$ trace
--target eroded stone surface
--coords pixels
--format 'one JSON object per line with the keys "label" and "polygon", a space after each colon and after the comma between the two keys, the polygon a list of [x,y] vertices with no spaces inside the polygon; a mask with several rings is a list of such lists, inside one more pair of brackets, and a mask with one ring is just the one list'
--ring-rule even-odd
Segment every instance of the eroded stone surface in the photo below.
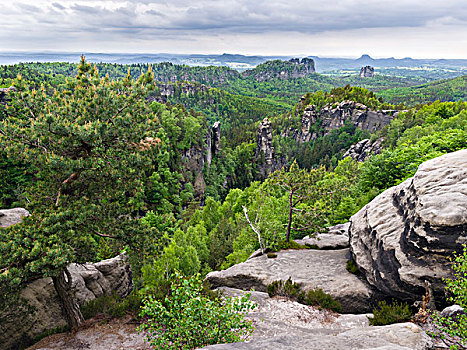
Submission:
{"label": "eroded stone surface", "polygon": [[436,296],[444,296],[444,285],[441,278],[450,277],[451,271],[447,258],[455,251],[459,251],[467,240],[467,150],[462,150],[433,159],[421,164],[415,176],[394,187],[388,189],[363,208],[351,218],[350,236],[351,252],[356,263],[365,274],[368,282],[386,295],[409,300],[419,300],[425,293],[425,281],[430,282]]}
{"label": "eroded stone surface", "polygon": [[[358,315],[342,315],[326,310],[319,310],[313,307],[300,304],[285,298],[268,298],[267,293],[253,292],[251,299],[258,303],[258,308],[248,314],[248,318],[253,320],[256,330],[246,343],[222,344],[209,346],[202,349],[221,349],[225,350],[236,349],[252,350],[261,349],[297,350],[308,349],[332,350],[381,349],[405,350],[412,349],[422,350],[431,348],[431,339],[417,325],[406,323],[380,327],[369,327],[368,314]],[[230,296],[237,296],[243,293],[233,289],[224,289]]]}
{"label": "eroded stone surface", "polygon": [[[66,326],[67,322],[62,312],[60,302],[51,278],[46,278],[33,281],[21,292],[21,296],[26,299],[29,305],[35,308],[35,312],[26,312],[22,315],[18,309],[2,310],[0,317],[8,322],[0,323],[0,339],[1,349],[7,349],[17,346],[22,343],[27,344],[38,335],[48,330]],[[81,305],[100,296],[116,294],[122,296],[128,295],[133,288],[131,268],[126,255],[121,255],[97,263],[84,265],[70,264],[69,269],[72,276],[72,286],[75,290],[79,305]]]}
{"label": "eroded stone surface", "polygon": [[22,218],[30,215],[28,211],[26,209],[22,208],[16,208],[12,209],[6,209],[0,210],[0,227],[1,227],[5,228],[21,222]]}
{"label": "eroded stone surface", "polygon": [[349,238],[348,231],[351,223],[345,223],[330,227],[327,233],[318,233],[313,236],[307,236],[299,240],[294,240],[298,243],[303,245],[314,246],[320,249],[341,249],[349,247]]}
{"label": "eroded stone surface", "polygon": [[269,284],[277,280],[286,280],[290,277],[295,283],[301,283],[305,290],[320,288],[340,302],[344,313],[359,313],[370,311],[372,299],[374,295],[370,287],[356,276],[348,272],[345,267],[348,256],[348,249],[334,250],[307,250],[287,250],[278,252],[276,258],[269,258],[265,255],[250,259],[243,263],[235,265],[225,271],[217,271],[209,273],[206,278],[214,288],[223,286],[246,290],[253,288],[258,291],[266,292]]}

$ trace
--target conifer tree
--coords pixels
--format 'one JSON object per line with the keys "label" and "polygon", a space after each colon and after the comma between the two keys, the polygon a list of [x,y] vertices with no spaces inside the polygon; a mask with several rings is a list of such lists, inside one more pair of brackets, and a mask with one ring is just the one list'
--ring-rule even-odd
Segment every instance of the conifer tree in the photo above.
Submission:
{"label": "conifer tree", "polygon": [[23,160],[38,170],[27,192],[31,214],[22,223],[0,231],[0,309],[9,302],[14,294],[32,280],[43,277],[51,277],[63,305],[65,314],[71,327],[79,326],[83,320],[78,304],[71,290],[72,277],[67,268],[71,262],[82,263],[97,260],[97,249],[101,240],[114,239],[134,248],[145,236],[145,230],[136,217],[142,206],[145,171],[149,171],[151,155],[156,151],[160,140],[156,137],[157,121],[144,97],[154,85],[151,70],[135,81],[129,76],[117,81],[99,75],[96,67],[92,67],[82,56],[77,77],[68,80],[64,89],[56,90],[50,97],[43,87],[39,91],[31,90],[19,76],[15,83],[16,91],[12,103],[8,109],[8,118],[0,123],[0,142],[10,157]]}

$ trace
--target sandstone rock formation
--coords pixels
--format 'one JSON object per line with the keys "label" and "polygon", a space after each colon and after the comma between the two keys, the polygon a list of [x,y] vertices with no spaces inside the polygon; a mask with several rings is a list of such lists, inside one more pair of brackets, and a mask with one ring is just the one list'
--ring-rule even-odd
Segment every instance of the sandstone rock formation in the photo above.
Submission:
{"label": "sandstone rock formation", "polygon": [[[17,346],[22,343],[27,344],[38,335],[48,330],[66,326],[67,322],[61,310],[60,301],[51,278],[35,280],[27,286],[20,294],[36,311],[23,313],[17,309],[0,311],[0,318],[6,322],[0,324],[0,343],[5,350]],[[100,296],[116,294],[123,297],[129,294],[133,288],[131,268],[126,255],[121,255],[93,264],[70,264],[69,269],[72,275],[72,287],[75,291],[80,306]]]}
{"label": "sandstone rock formation", "polygon": [[326,132],[338,129],[343,126],[348,122],[361,129],[373,132],[378,130],[389,124],[393,118],[397,115],[398,111],[393,110],[375,111],[360,103],[348,100],[339,103],[326,105],[318,112],[315,105],[311,105],[307,106],[304,111],[301,122],[302,125],[300,130],[290,130],[286,133],[301,143],[313,140],[320,135],[314,130],[313,125],[319,120],[321,120],[321,128]]}
{"label": "sandstone rock formation", "polygon": [[328,232],[324,233],[318,233],[313,236],[307,236],[299,240],[294,240],[298,243],[302,245],[314,246],[320,249],[341,249],[349,247],[349,237],[348,233],[350,225],[350,222],[345,224],[340,224],[329,228]]}
{"label": "sandstone rock formation", "polygon": [[[321,310],[279,297],[269,298],[266,293],[253,292],[251,297],[259,306],[247,316],[254,322],[256,329],[249,341],[244,343],[222,344],[206,347],[202,349],[249,350],[263,349],[294,350],[329,350],[384,349],[401,350],[416,349],[420,350],[429,349],[432,343],[430,337],[417,326],[410,323],[397,324],[381,327],[370,327],[367,315],[341,315],[325,310]],[[234,296],[243,294],[237,290],[227,288],[222,290],[227,294]]]}
{"label": "sandstone rock formation", "polygon": [[257,135],[257,142],[256,157],[259,161],[260,174],[265,179],[273,169],[274,148],[272,145],[272,140],[273,140],[271,123],[268,118],[264,118],[259,124]]}
{"label": "sandstone rock formation", "polygon": [[210,132],[207,133],[206,140],[207,149],[206,150],[206,158],[205,160],[208,165],[208,167],[210,167],[212,160],[213,156],[214,156],[219,153],[220,149],[220,121],[216,121],[211,128]]}
{"label": "sandstone rock formation", "polygon": [[18,223],[21,222],[22,218],[30,215],[28,211],[26,209],[20,208],[16,208],[12,209],[6,209],[0,210],[0,227],[5,228]]}
{"label": "sandstone rock formation", "polygon": [[242,77],[253,77],[256,81],[261,82],[268,81],[274,79],[280,79],[303,78],[315,72],[315,67],[314,60],[310,58],[305,58],[301,59],[295,58],[288,61],[274,60],[263,63],[259,65],[255,68],[242,73]]}
{"label": "sandstone rock formation", "polygon": [[420,300],[425,293],[425,281],[430,282],[435,296],[444,296],[444,285],[441,278],[450,276],[451,270],[447,258],[455,251],[460,251],[462,244],[467,243],[467,150],[461,150],[428,161],[420,165],[414,177],[408,179],[399,185],[386,190],[351,218],[350,235],[350,242],[353,259],[365,275],[369,283],[388,296],[409,300]]}
{"label": "sandstone rock formation", "polygon": [[359,162],[363,162],[368,159],[372,155],[376,155],[382,152],[382,139],[378,139],[373,142],[369,139],[365,139],[351,146],[345,153],[342,158],[344,159],[348,157]]}
{"label": "sandstone rock formation", "polygon": [[16,88],[13,86],[12,86],[8,88],[0,88],[0,103],[5,103],[9,101],[8,93],[11,91],[16,91]]}
{"label": "sandstone rock formation", "polygon": [[253,288],[257,291],[266,291],[269,284],[276,280],[286,280],[290,277],[295,283],[301,283],[305,290],[320,288],[340,302],[344,313],[358,313],[370,311],[371,307],[370,303],[375,296],[370,287],[356,276],[348,272],[345,267],[348,256],[348,249],[336,250],[311,250],[289,250],[278,252],[276,258],[269,258],[265,255],[250,259],[243,263],[235,265],[225,271],[217,271],[209,273],[206,278],[213,288],[222,287],[228,287],[246,290]]}
{"label": "sandstone rock formation", "polygon": [[360,71],[360,77],[363,78],[370,78],[375,76],[375,71],[374,67],[368,65],[363,67],[362,67]]}

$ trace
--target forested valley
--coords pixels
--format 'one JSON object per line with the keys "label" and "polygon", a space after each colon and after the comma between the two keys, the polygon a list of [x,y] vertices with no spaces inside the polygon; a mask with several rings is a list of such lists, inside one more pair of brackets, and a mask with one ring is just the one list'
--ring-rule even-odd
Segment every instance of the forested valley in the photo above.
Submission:
{"label": "forested valley", "polygon": [[[225,67],[189,67],[169,63],[124,65],[112,64],[89,64],[83,56],[79,64],[57,63],[26,63],[0,67],[0,199],[1,209],[26,208],[31,213],[18,224],[0,230],[0,310],[16,309],[28,315],[29,310],[19,292],[36,279],[50,277],[62,302],[68,326],[78,327],[98,312],[131,313],[143,324],[142,328],[156,335],[166,323],[166,337],[154,336],[151,344],[157,349],[190,349],[211,344],[239,341],[251,331],[251,325],[240,318],[232,318],[226,332],[207,313],[202,316],[212,321],[201,337],[188,327],[195,317],[187,313],[174,332],[184,332],[180,343],[170,333],[168,318],[169,296],[200,300],[193,308],[212,310],[219,299],[202,281],[209,272],[223,270],[245,261],[255,252],[273,256],[282,249],[314,249],[318,247],[299,243],[305,236],[328,232],[330,227],[345,223],[382,192],[414,176],[420,164],[432,159],[467,148],[467,81],[465,76],[435,81],[413,76],[376,75],[367,78],[356,75],[315,74],[310,62],[270,61],[242,73]],[[108,296],[89,306],[79,305],[69,286],[71,279],[68,266],[113,258],[124,252],[131,264],[133,289],[127,297]],[[245,313],[253,306],[243,299],[236,310]],[[33,339],[25,334],[18,347],[29,345]],[[0,326],[19,314],[1,318]],[[222,308],[221,315],[239,314]]]}

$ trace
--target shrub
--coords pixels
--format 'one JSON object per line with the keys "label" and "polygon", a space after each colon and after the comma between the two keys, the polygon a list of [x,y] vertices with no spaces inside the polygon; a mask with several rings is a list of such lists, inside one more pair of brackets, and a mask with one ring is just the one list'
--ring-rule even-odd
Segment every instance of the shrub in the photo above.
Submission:
{"label": "shrub", "polygon": [[397,323],[405,322],[411,320],[412,314],[407,303],[398,303],[394,301],[392,304],[387,304],[385,300],[378,303],[378,307],[373,310],[374,317],[369,319],[370,325],[375,326],[379,326]]}
{"label": "shrub", "polygon": [[358,275],[360,274],[360,271],[358,267],[355,262],[351,260],[347,260],[346,265],[346,270],[349,272],[353,274]]}
{"label": "shrub", "polygon": [[[435,323],[439,331],[434,333],[433,336],[437,336],[443,339],[449,338],[452,343],[449,349],[463,349],[467,348],[467,313],[460,313],[454,317],[444,317],[435,312],[432,316]],[[467,308],[467,246],[464,246],[463,253],[455,256],[453,260],[452,268],[454,273],[454,278],[444,280],[446,284],[446,290],[449,294],[448,301],[463,307],[465,311]]]}
{"label": "shrub", "polygon": [[184,278],[177,273],[173,276],[174,282],[171,286],[170,294],[161,302],[150,295],[144,300],[140,315],[148,320],[137,329],[141,331],[147,331],[147,341],[157,349],[192,349],[214,344],[244,341],[254,330],[252,321],[245,319],[245,315],[257,306],[249,300],[248,294],[240,298],[223,298],[216,297],[212,299],[202,294],[202,281],[199,274],[191,278]]}
{"label": "shrub", "polygon": [[336,312],[341,312],[342,310],[340,302],[335,300],[330,295],[326,293],[320,288],[316,288],[316,289],[308,291],[306,295],[305,300],[306,304],[318,306],[319,308],[323,308],[332,310]]}
{"label": "shrub", "polygon": [[302,303],[304,303],[304,293],[301,289],[300,285],[292,281],[290,277],[286,282],[281,280],[275,281],[268,285],[267,289],[269,297],[278,296],[282,296],[290,298]]}
{"label": "shrub", "polygon": [[316,306],[319,308],[326,308],[337,312],[341,312],[341,307],[340,302],[336,301],[330,295],[325,293],[322,289],[316,288],[307,292],[303,291],[300,284],[293,282],[290,277],[286,282],[280,281],[282,280],[276,281],[268,285],[267,290],[270,297],[278,295],[287,297],[303,304]]}
{"label": "shrub", "polygon": [[102,296],[92,300],[81,306],[81,311],[83,315],[84,319],[89,319],[99,314],[102,314],[109,317],[123,317],[128,312],[137,315],[141,305],[141,298],[137,292],[133,291],[130,295],[125,298],[122,298],[117,295],[106,296]]}

